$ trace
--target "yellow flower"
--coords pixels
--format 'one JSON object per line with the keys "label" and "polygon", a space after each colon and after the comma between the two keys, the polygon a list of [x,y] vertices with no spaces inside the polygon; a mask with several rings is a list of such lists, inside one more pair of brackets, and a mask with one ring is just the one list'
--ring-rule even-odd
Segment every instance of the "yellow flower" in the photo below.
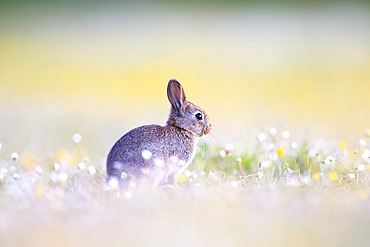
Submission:
{"label": "yellow flower", "polygon": [[341,140],[340,142],[339,140],[339,146],[341,149],[345,149],[347,145],[345,141]]}
{"label": "yellow flower", "polygon": [[337,173],[334,171],[329,174],[329,179],[332,181],[334,181],[338,179]]}
{"label": "yellow flower", "polygon": [[316,181],[320,179],[320,174],[319,173],[315,173],[313,176],[313,179],[317,180]]}
{"label": "yellow flower", "polygon": [[179,166],[184,166],[186,164],[185,161],[181,160],[179,160],[178,163]]}
{"label": "yellow flower", "polygon": [[67,162],[67,164],[71,166],[75,166],[75,161],[72,155],[65,149],[62,148],[60,149],[56,152],[56,157],[59,162],[63,162],[61,161]]}
{"label": "yellow flower", "polygon": [[182,174],[176,176],[176,181],[179,182],[186,182],[188,180],[186,175]]}
{"label": "yellow flower", "polygon": [[35,169],[34,168],[36,164],[37,166],[38,160],[37,156],[30,152],[26,151],[22,156],[22,165],[28,169],[31,170]]}
{"label": "yellow flower", "polygon": [[285,152],[284,149],[280,148],[278,149],[277,150],[277,155],[280,157],[284,157],[285,156]]}
{"label": "yellow flower", "polygon": [[37,186],[35,192],[37,197],[39,198],[43,198],[44,196],[44,191],[41,186]]}

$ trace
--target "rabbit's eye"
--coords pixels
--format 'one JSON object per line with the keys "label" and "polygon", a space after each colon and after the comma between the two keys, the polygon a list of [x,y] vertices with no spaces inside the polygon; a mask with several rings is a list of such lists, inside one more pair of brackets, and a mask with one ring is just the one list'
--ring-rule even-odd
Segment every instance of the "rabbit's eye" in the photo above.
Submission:
{"label": "rabbit's eye", "polygon": [[202,120],[202,114],[201,113],[197,113],[195,116],[198,120]]}

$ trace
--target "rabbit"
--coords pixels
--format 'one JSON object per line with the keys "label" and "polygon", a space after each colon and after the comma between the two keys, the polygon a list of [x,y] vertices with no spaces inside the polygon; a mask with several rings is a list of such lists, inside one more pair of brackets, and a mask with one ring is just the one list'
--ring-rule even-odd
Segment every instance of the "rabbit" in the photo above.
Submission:
{"label": "rabbit", "polygon": [[119,180],[132,178],[138,181],[144,177],[148,178],[157,185],[163,185],[167,184],[176,185],[176,176],[186,169],[187,165],[191,162],[195,154],[197,140],[211,131],[211,124],[208,116],[205,111],[191,102],[187,101],[184,90],[180,83],[176,79],[172,79],[168,82],[167,91],[167,96],[171,106],[169,116],[165,126],[155,125],[146,125],[133,129],[120,138],[113,146],[107,158],[107,170],[108,178],[115,178]]}

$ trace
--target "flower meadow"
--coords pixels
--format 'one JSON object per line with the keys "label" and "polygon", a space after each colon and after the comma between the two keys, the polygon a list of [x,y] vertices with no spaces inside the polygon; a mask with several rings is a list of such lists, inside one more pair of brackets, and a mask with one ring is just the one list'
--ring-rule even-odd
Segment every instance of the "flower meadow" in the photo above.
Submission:
{"label": "flower meadow", "polygon": [[367,233],[370,223],[369,185],[370,181],[370,130],[366,129],[354,147],[348,147],[346,141],[328,141],[321,138],[312,143],[296,141],[288,129],[273,127],[256,134],[254,147],[250,150],[240,148],[232,144],[220,145],[201,142],[193,162],[177,178],[177,186],[132,186],[128,189],[119,187],[117,181],[107,179],[105,169],[105,157],[95,160],[90,158],[82,136],[78,133],[71,136],[71,149],[60,148],[43,159],[28,151],[21,153],[14,152],[8,157],[1,155],[0,172],[0,246],[100,246],[104,244],[112,246],[297,246],[367,246],[370,240]]}
{"label": "flower meadow", "polygon": [[[301,247],[323,246],[327,247],[370,246],[370,129],[370,56],[369,1],[185,1],[66,1],[0,1],[0,247],[56,246],[89,247],[114,246],[206,247],[243,246]],[[179,80],[186,90],[186,97],[205,110],[211,119],[212,131],[199,141],[193,161],[187,167],[175,156],[170,162],[184,167],[177,177],[177,186],[157,186],[133,181],[129,187],[122,188],[117,180],[106,178],[106,157],[115,141],[130,129],[147,124],[165,124],[170,106],[166,94],[166,86],[171,77]],[[145,160],[154,158],[149,149],[141,153]],[[153,160],[158,168],[167,165],[161,160]]]}

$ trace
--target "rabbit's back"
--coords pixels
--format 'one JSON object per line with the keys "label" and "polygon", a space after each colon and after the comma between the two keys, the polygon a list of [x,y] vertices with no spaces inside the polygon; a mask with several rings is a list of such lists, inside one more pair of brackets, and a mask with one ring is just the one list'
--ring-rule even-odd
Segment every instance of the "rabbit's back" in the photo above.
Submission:
{"label": "rabbit's back", "polygon": [[191,159],[194,152],[194,145],[193,138],[190,133],[174,126],[146,125],[131,130],[119,139],[112,148],[108,156],[107,163],[107,172],[109,176],[121,177],[122,172],[136,176],[141,176],[147,173],[154,173],[159,170],[169,173],[180,166],[188,163]]}

